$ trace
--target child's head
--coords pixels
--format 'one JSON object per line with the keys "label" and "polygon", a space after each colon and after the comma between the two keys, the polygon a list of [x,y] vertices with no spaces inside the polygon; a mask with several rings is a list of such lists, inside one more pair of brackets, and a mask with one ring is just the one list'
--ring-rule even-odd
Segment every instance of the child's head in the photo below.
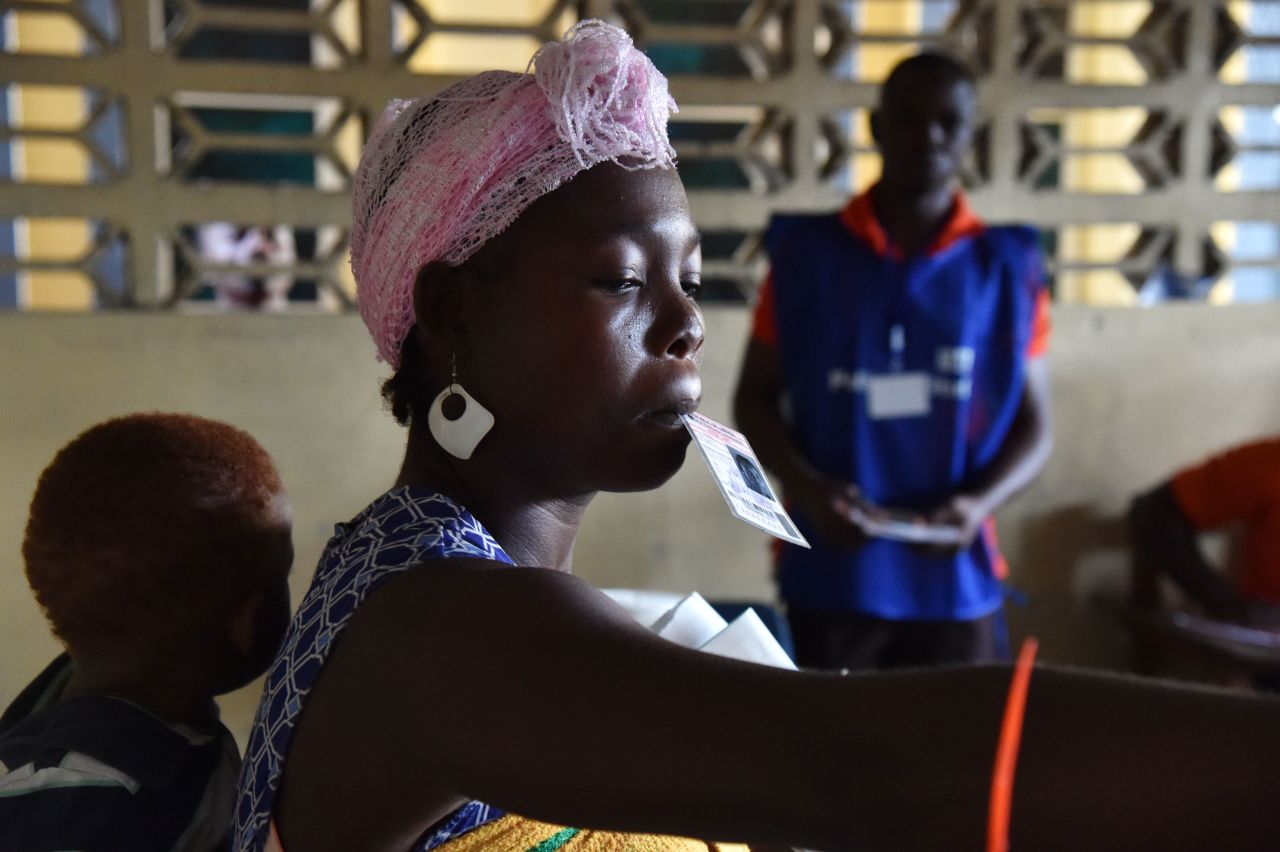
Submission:
{"label": "child's head", "polygon": [[287,624],[289,608],[287,577],[292,560],[290,507],[279,477],[266,451],[249,434],[223,423],[186,414],[137,414],[97,424],[62,448],[41,476],[32,501],[23,546],[27,578],[54,631],[79,664],[132,666],[139,672],[162,670],[170,663],[201,674],[213,695],[243,685],[264,670]]}

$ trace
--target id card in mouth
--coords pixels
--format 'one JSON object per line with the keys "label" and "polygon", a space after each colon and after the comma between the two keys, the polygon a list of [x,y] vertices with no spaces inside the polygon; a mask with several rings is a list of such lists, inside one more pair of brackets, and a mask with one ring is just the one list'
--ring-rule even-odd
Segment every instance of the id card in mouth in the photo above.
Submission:
{"label": "id card in mouth", "polygon": [[700,414],[682,414],[683,422],[696,444],[732,514],[736,517],[776,537],[809,548],[809,544],[799,532],[776,496],[745,436],[734,430]]}

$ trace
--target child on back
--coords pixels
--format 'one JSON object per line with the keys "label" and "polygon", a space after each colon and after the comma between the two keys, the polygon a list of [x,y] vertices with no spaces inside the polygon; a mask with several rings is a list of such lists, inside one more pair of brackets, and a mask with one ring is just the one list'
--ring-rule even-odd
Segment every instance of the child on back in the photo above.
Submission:
{"label": "child on back", "polygon": [[266,669],[290,616],[287,576],[292,563],[291,518],[287,497],[270,457],[247,433],[226,424],[186,414],[136,414],[95,425],[63,448],[41,476],[32,502],[23,545],[24,568],[34,594],[66,649],[0,715],[0,850],[209,850],[225,845],[240,758],[232,737],[219,720],[213,697],[244,685]]}

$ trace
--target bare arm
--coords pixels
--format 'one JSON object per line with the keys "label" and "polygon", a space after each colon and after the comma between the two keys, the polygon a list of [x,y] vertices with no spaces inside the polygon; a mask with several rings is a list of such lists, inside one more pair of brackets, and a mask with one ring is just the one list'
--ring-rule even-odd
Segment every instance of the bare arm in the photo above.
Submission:
{"label": "bare arm", "polygon": [[1206,560],[1201,550],[1196,531],[1178,506],[1171,487],[1166,483],[1133,500],[1128,517],[1137,603],[1144,605],[1159,604],[1159,577],[1167,575],[1212,616],[1229,620],[1246,620],[1246,602],[1229,580]]}
{"label": "bare arm", "polygon": [[797,504],[827,542],[855,548],[865,540],[862,531],[847,518],[847,506],[862,500],[858,490],[850,483],[830,479],[812,466],[795,445],[781,415],[780,405],[784,389],[784,379],[779,354],[775,347],[754,339],[748,342],[734,398],[733,409],[736,423],[751,443],[761,461],[779,480],[786,498]]}
{"label": "bare arm", "polygon": [[1053,444],[1052,421],[1051,383],[1047,358],[1039,357],[1029,360],[1022,401],[1009,435],[997,456],[976,486],[974,492],[983,502],[990,514],[1031,483],[1042,470],[1050,455]]}
{"label": "bare arm", "polygon": [[[323,744],[350,758],[318,778],[286,777],[285,846],[291,846],[290,830],[303,824],[331,838],[341,831],[399,837],[401,845],[362,843],[362,849],[401,849],[426,825],[413,819],[414,797],[427,787],[473,796],[536,818],[578,826],[836,849],[932,850],[982,848],[988,782],[1009,670],[989,667],[841,678],[775,670],[691,652],[651,636],[594,589],[573,577],[538,569],[497,569],[442,563],[392,580],[366,603],[335,650],[303,718],[289,764]],[[1280,702],[1042,669],[1033,678],[1013,811],[1015,849],[1257,849],[1280,828],[1271,792],[1280,780]],[[1225,831],[1233,843],[1215,845]]]}

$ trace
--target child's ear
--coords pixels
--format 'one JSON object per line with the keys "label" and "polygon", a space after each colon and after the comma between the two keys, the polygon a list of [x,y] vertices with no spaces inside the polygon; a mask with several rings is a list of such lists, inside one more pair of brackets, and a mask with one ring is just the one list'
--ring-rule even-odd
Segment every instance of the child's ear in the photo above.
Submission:
{"label": "child's ear", "polygon": [[235,605],[228,620],[228,637],[234,649],[244,656],[249,656],[256,647],[259,628],[262,618],[262,611],[266,601],[266,595],[261,592],[255,592]]}
{"label": "child's ear", "polygon": [[263,673],[270,664],[287,627],[289,615],[288,607],[281,608],[281,603],[272,595],[259,590],[249,595],[234,605],[227,620],[227,638],[232,648],[243,663],[244,670],[239,674],[246,682]]}

